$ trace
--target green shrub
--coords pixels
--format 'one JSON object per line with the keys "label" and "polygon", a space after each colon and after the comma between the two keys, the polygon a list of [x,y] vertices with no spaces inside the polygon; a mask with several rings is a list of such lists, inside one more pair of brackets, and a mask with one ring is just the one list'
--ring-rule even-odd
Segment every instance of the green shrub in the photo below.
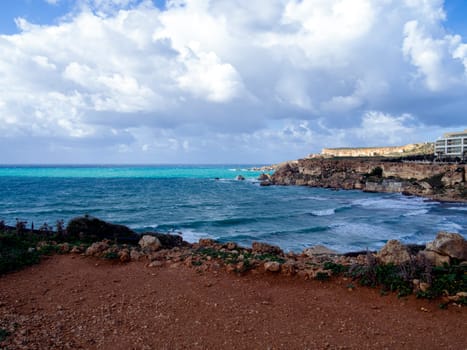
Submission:
{"label": "green shrub", "polygon": [[40,253],[34,249],[34,244],[14,234],[6,233],[0,233],[0,274],[3,274],[7,272],[14,271],[39,262],[40,258]]}
{"label": "green shrub", "polygon": [[348,271],[349,268],[346,266],[329,261],[328,261],[324,263],[323,267],[325,270],[329,270],[331,271],[333,275],[339,275],[343,273]]}
{"label": "green shrub", "polygon": [[441,181],[444,175],[444,173],[440,173],[432,176],[426,179],[426,183],[427,181],[433,189],[442,189],[444,186],[443,182]]}
{"label": "green shrub", "polygon": [[11,333],[7,330],[2,328],[0,328],[0,342],[4,341],[10,334]]}

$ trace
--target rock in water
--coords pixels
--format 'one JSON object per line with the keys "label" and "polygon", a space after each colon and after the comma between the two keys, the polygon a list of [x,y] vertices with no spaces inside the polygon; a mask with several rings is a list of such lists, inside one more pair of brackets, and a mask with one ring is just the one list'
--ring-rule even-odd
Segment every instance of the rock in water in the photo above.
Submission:
{"label": "rock in water", "polygon": [[245,180],[245,177],[241,175],[238,175],[236,178],[236,180],[242,181]]}
{"label": "rock in water", "polygon": [[427,244],[426,249],[428,251],[432,251],[442,255],[448,256],[452,258],[458,259],[462,261],[467,260],[467,241],[459,234],[440,231],[437,235],[434,241]]}
{"label": "rock in water", "polygon": [[141,247],[144,252],[154,252],[160,249],[161,245],[161,243],[157,237],[149,235],[143,235],[138,243]]}
{"label": "rock in water", "polygon": [[383,248],[377,253],[377,257],[382,263],[386,264],[390,264],[399,265],[408,262],[410,259],[410,255],[408,249],[397,240],[389,240]]}

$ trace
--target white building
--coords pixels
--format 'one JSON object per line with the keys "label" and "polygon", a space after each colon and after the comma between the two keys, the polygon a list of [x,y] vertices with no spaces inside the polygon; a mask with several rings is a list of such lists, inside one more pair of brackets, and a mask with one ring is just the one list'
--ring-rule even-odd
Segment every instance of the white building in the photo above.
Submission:
{"label": "white building", "polygon": [[447,133],[443,135],[443,137],[438,139],[435,143],[435,154],[439,157],[456,157],[465,158],[467,155],[467,129],[462,132],[457,132]]}

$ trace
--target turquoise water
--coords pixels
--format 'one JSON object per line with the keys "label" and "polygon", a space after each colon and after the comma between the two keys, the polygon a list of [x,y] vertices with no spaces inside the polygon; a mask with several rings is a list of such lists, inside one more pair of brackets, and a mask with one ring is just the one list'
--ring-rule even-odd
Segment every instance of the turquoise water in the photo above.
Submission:
{"label": "turquoise water", "polygon": [[[195,241],[202,237],[209,237],[225,241],[232,240],[244,245],[250,245],[252,241],[263,241],[278,245],[287,250],[299,251],[311,245],[322,244],[342,252],[366,249],[378,249],[389,239],[399,239],[407,243],[424,243],[432,239],[440,229],[467,235],[467,204],[442,203],[396,194],[380,194],[301,187],[261,187],[256,179],[260,173],[249,171],[247,165],[203,166],[180,166],[128,166],[0,167],[0,219],[13,226],[17,218],[33,223],[36,228],[45,222],[53,225],[59,218],[67,221],[75,216],[89,214],[116,223],[127,225],[139,232],[154,230],[162,232],[181,232],[185,240]],[[234,180],[240,174],[246,177],[245,181]]]}

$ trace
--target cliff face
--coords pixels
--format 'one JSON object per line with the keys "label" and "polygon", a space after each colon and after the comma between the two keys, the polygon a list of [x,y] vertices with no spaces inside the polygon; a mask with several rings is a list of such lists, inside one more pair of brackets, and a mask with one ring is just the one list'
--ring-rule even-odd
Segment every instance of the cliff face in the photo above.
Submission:
{"label": "cliff face", "polygon": [[325,148],[321,151],[323,156],[334,157],[361,157],[384,156],[395,156],[419,154],[433,154],[434,150],[434,146],[433,143],[422,143],[420,144],[409,144],[402,146],[374,147],[341,148]]}
{"label": "cliff face", "polygon": [[356,189],[373,192],[399,192],[432,198],[438,200],[467,202],[466,175],[467,165],[411,163],[387,162],[372,160],[344,159],[340,160],[330,159],[302,159],[297,161],[288,162],[278,167],[272,176],[271,183],[278,185],[296,185],[342,189]]}

